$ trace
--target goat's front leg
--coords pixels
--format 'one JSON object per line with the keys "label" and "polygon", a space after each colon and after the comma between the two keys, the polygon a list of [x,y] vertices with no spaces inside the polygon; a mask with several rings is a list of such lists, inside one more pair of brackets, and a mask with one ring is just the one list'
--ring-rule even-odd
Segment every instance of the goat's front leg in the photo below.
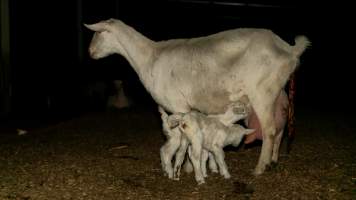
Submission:
{"label": "goat's front leg", "polygon": [[208,160],[209,154],[210,153],[206,150],[204,149],[202,150],[201,159],[201,167],[202,173],[204,177],[207,177],[207,173],[206,164]]}

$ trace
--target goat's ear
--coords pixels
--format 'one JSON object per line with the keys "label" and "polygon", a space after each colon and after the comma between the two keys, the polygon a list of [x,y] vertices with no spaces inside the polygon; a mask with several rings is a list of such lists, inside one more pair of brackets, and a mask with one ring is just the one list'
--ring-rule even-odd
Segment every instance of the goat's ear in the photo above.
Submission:
{"label": "goat's ear", "polygon": [[245,135],[248,135],[256,131],[254,130],[256,129],[245,129]]}
{"label": "goat's ear", "polygon": [[93,31],[98,32],[108,31],[108,27],[107,23],[103,22],[98,22],[100,23],[90,24],[84,24],[84,26]]}

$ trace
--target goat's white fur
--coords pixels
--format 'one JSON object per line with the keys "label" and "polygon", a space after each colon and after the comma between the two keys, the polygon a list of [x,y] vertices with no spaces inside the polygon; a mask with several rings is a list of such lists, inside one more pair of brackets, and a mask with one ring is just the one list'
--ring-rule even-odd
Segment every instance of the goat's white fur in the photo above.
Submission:
{"label": "goat's white fur", "polygon": [[217,114],[224,113],[228,105],[243,98],[247,98],[259,118],[263,135],[263,144],[258,163],[254,172],[257,175],[263,173],[267,165],[271,163],[273,140],[276,134],[276,130],[273,120],[274,102],[287,81],[298,65],[299,58],[309,44],[308,38],[301,36],[296,37],[294,46],[291,46],[271,31],[264,29],[252,29],[246,28],[230,30],[203,37],[188,39],[175,39],[166,41],[154,42],[119,20],[109,19],[86,27],[96,32],[89,47],[89,52],[92,58],[97,59],[116,53],[125,57],[137,73],[143,84],[156,102],[167,110],[173,113],[188,113],[192,108],[206,114]]}

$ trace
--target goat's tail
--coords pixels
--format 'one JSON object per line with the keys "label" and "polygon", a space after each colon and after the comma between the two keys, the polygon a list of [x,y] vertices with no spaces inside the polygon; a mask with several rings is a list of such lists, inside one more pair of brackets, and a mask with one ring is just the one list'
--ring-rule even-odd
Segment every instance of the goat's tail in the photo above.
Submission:
{"label": "goat's tail", "polygon": [[297,36],[295,39],[295,45],[291,48],[293,48],[293,54],[297,57],[299,57],[305,50],[305,49],[311,45],[311,43],[307,37],[300,35],[302,36]]}

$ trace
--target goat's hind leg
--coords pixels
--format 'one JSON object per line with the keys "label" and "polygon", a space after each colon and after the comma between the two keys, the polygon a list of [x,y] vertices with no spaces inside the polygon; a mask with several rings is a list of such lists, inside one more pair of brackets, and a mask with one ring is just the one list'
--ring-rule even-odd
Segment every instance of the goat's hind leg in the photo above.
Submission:
{"label": "goat's hind leg", "polygon": [[284,129],[282,129],[275,138],[274,141],[273,148],[272,159],[272,163],[277,164],[279,156],[279,152],[280,146],[282,140]]}
{"label": "goat's hind leg", "polygon": [[274,120],[274,98],[264,98],[262,95],[263,92],[257,93],[258,95],[251,99],[250,100],[258,118],[261,126],[263,141],[258,163],[255,169],[254,174],[259,175],[265,171],[266,167],[270,165],[272,156],[273,144],[276,132],[276,128]]}
{"label": "goat's hind leg", "polygon": [[189,157],[193,165],[195,177],[195,179],[199,185],[205,183],[204,178],[202,171],[201,164],[202,144],[194,144],[194,142],[193,141],[190,147],[189,145],[188,151]]}
{"label": "goat's hind leg", "polygon": [[217,163],[219,167],[220,174],[226,179],[232,178],[229,172],[228,171],[227,166],[225,162],[225,157],[223,149],[219,147],[214,147],[213,149],[213,153],[215,157]]}
{"label": "goat's hind leg", "polygon": [[173,179],[175,180],[179,180],[180,174],[181,166],[184,160],[187,150],[189,143],[186,137],[182,135],[181,138],[180,145],[178,151],[176,153],[175,157],[175,161],[173,171]]}
{"label": "goat's hind leg", "polygon": [[214,173],[218,173],[218,169],[214,156],[210,151],[208,156],[209,158],[208,163],[209,161],[209,169]]}
{"label": "goat's hind leg", "polygon": [[173,174],[172,159],[174,155],[178,149],[180,145],[180,138],[181,134],[176,132],[173,133],[175,134],[171,134],[171,137],[169,137],[166,143],[161,147],[160,152],[162,167],[164,171],[168,176],[168,178],[173,179]]}

